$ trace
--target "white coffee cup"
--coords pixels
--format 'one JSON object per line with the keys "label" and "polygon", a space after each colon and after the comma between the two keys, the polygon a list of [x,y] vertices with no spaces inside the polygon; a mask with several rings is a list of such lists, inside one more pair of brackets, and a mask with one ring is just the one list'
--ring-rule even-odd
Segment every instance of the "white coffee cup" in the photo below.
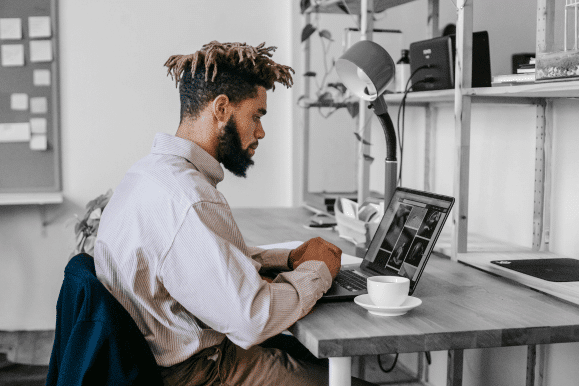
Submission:
{"label": "white coffee cup", "polygon": [[395,276],[375,276],[367,278],[367,290],[371,300],[375,305],[385,307],[397,307],[404,303],[408,296],[410,282],[408,278]]}

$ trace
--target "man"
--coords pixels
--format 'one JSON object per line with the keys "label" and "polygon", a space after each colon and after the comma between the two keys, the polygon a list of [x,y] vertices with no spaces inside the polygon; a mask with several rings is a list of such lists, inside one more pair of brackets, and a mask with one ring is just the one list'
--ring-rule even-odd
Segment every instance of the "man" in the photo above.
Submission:
{"label": "man", "polygon": [[[341,249],[319,238],[309,240],[294,250],[263,250],[246,246],[225,198],[215,187],[225,177],[220,163],[235,175],[244,176],[265,133],[260,120],[267,112],[267,92],[278,82],[288,87],[292,85],[291,68],[276,63],[270,59],[275,48],[234,43],[223,44],[213,41],[194,54],[172,56],[165,64],[179,86],[181,105],[181,120],[176,135],[157,134],[150,154],[139,161],[128,171],[103,213],[95,248],[95,264],[98,278],[129,312],[148,341],[166,383],[173,385],[223,384],[228,385],[315,385],[327,383],[327,370],[299,358],[284,350],[259,345],[269,338],[275,337],[309,312],[315,303],[330,286],[340,267]],[[285,270],[272,281],[259,276],[270,269]]]}

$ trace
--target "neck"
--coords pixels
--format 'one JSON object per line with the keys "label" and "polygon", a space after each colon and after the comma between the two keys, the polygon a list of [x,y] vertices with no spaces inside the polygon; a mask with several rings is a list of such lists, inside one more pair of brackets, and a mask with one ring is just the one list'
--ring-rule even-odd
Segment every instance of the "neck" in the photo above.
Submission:
{"label": "neck", "polygon": [[218,139],[216,134],[215,125],[212,119],[203,115],[195,119],[187,118],[182,119],[175,136],[194,142],[214,158],[216,158]]}

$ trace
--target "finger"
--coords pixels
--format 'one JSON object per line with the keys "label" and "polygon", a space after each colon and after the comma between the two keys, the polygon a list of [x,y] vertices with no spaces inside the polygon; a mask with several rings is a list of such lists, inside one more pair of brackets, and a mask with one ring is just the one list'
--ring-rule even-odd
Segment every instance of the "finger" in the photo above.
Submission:
{"label": "finger", "polygon": [[271,283],[274,281],[270,278],[265,276],[261,276],[261,278],[269,283]]}

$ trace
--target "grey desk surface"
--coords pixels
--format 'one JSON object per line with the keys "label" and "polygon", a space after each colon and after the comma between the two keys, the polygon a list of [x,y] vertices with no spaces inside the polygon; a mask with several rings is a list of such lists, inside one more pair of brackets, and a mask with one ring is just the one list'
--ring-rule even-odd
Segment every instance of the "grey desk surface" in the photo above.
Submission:
{"label": "grey desk surface", "polygon": [[[334,303],[317,304],[313,312],[297,322],[290,330],[312,353],[319,357],[340,357],[402,352],[413,352],[574,342],[578,342],[578,306],[535,291],[507,280],[449,260],[443,257],[432,256],[424,272],[415,295],[423,300],[422,305],[403,316],[393,317],[378,317],[372,315],[351,301]],[[342,248],[345,253],[354,254],[354,247],[338,237],[336,232],[323,230],[313,231],[302,227],[312,213],[303,208],[272,208],[268,209],[234,209],[233,213],[249,246],[299,240],[305,241],[312,237],[320,236]]]}

